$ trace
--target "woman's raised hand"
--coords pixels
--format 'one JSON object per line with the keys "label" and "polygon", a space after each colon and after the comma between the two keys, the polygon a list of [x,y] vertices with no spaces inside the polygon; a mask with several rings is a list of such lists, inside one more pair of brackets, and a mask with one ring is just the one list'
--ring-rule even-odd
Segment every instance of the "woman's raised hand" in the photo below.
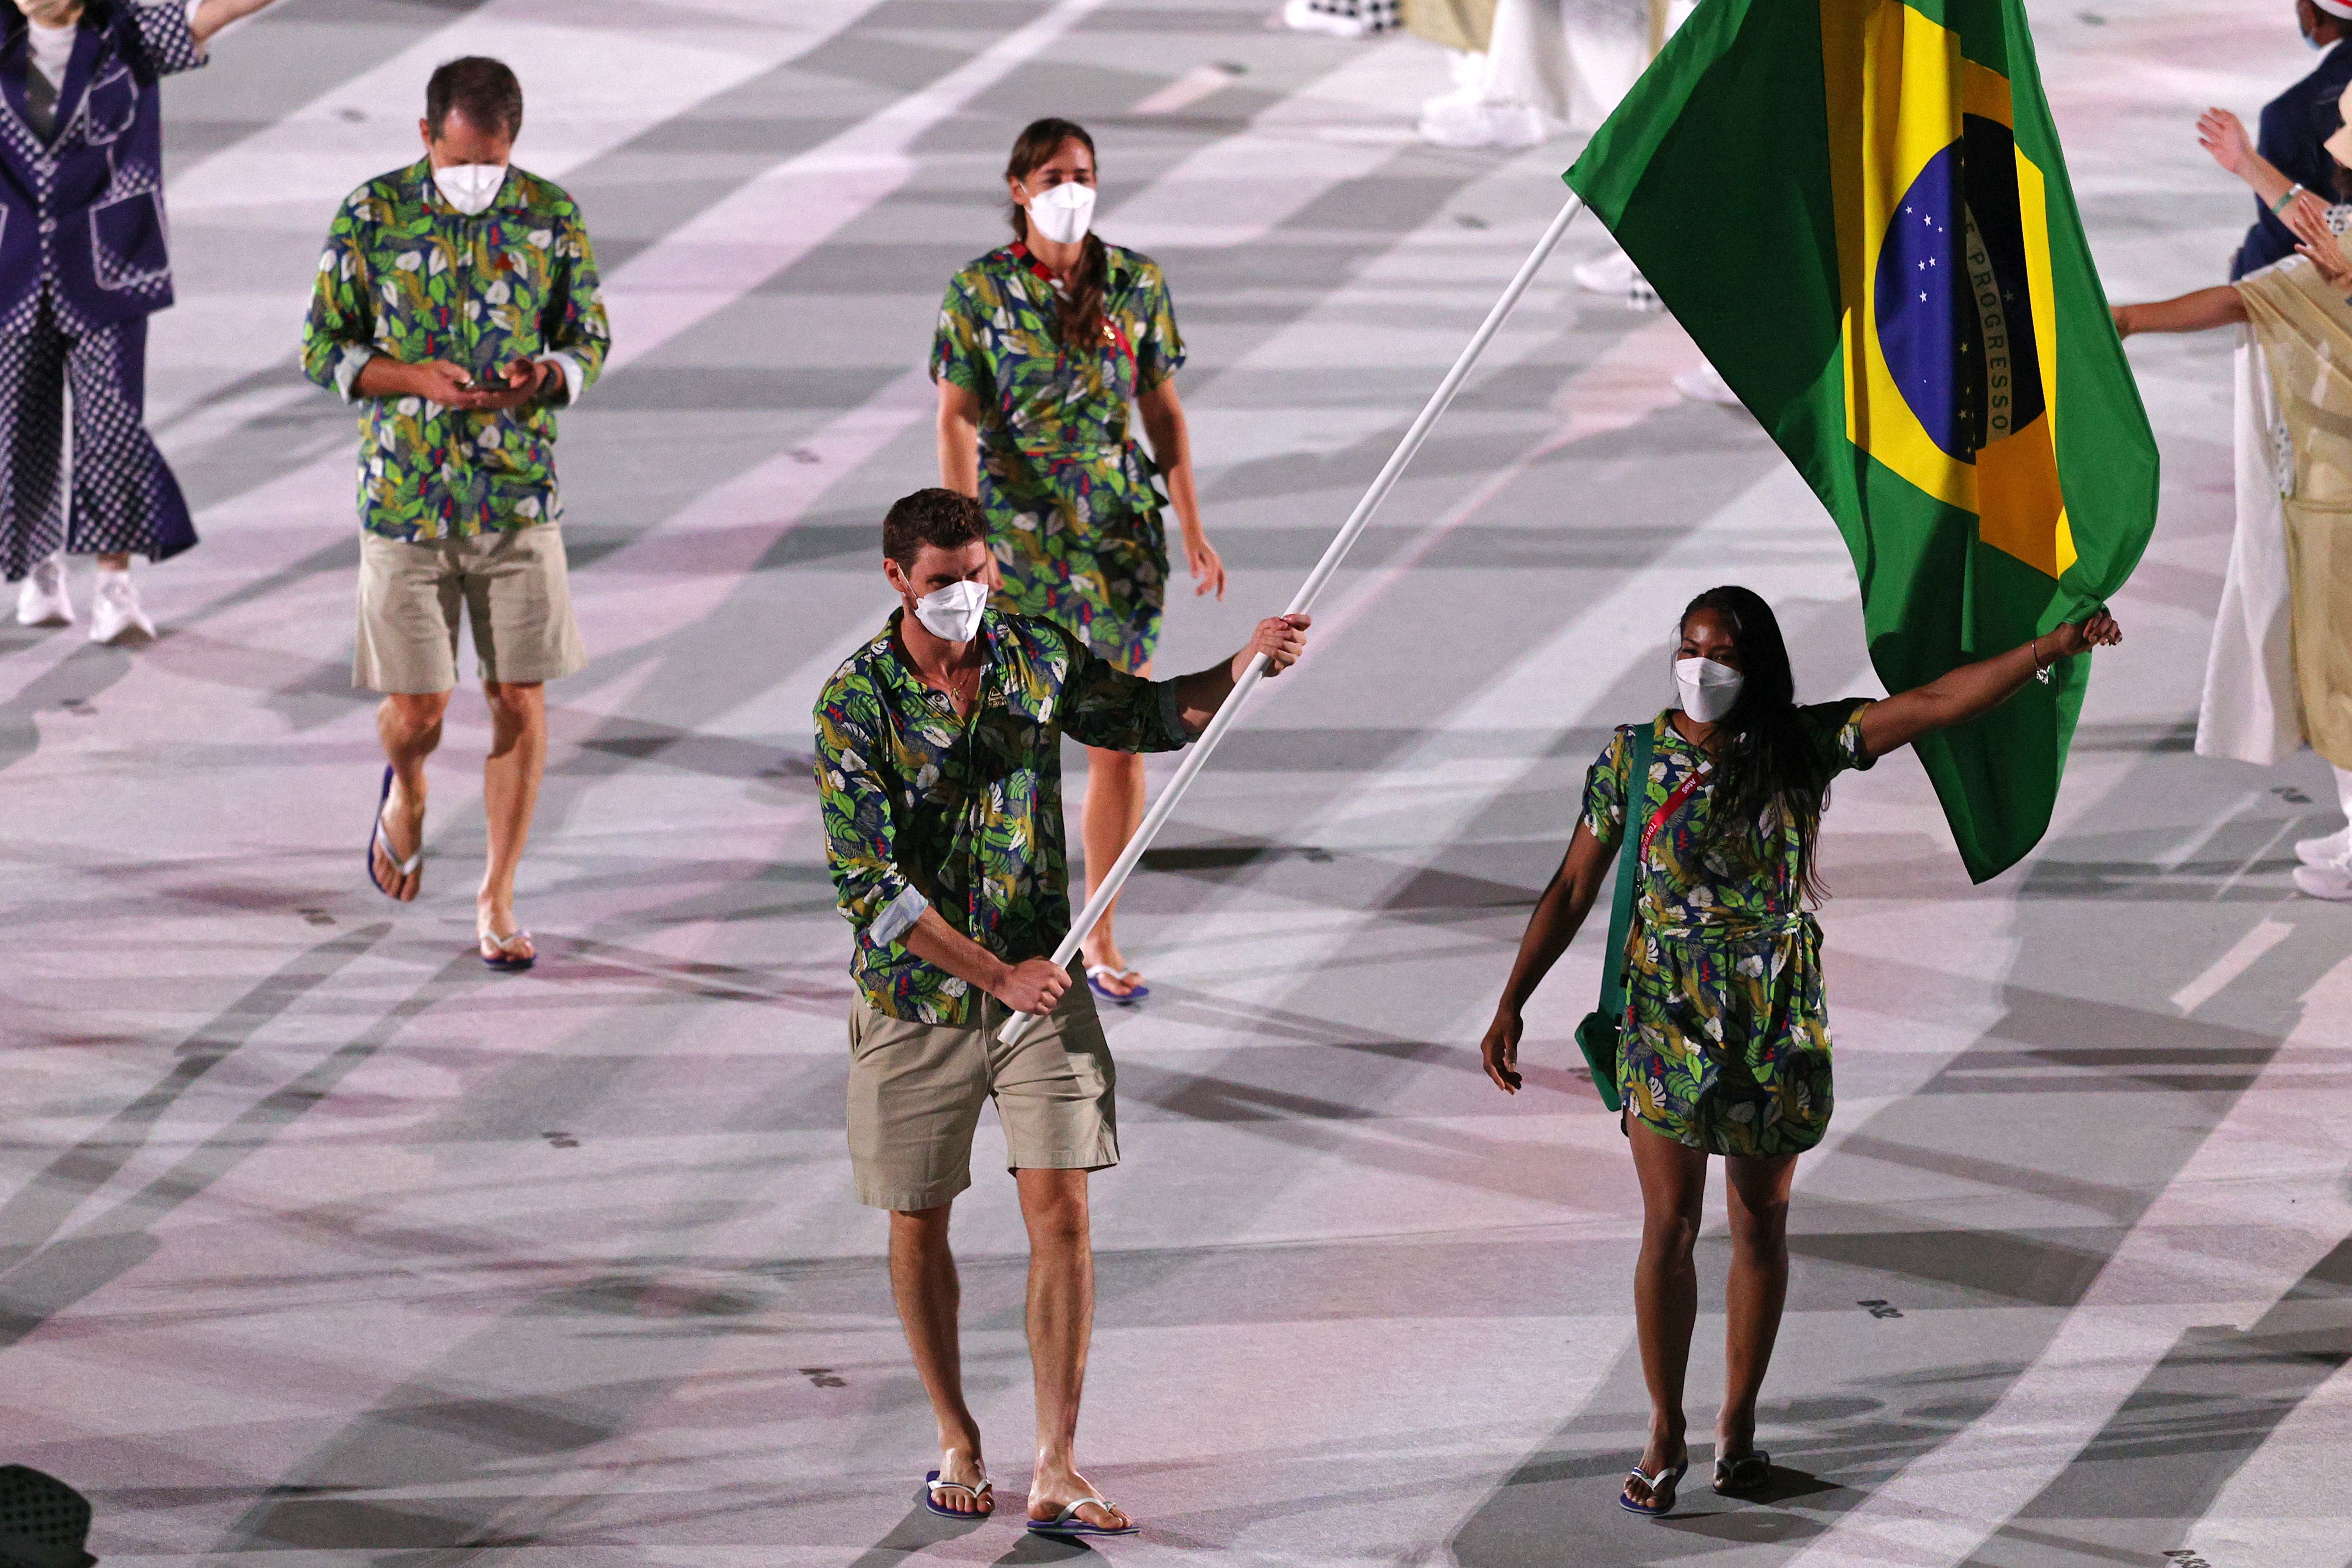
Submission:
{"label": "woman's raised hand", "polygon": [[2095,647],[2110,647],[2119,645],[2123,635],[2119,626],[2108,611],[2101,609],[2081,622],[2063,624],[2044,637],[2054,657],[2067,657],[2081,654]]}
{"label": "woman's raised hand", "polygon": [[2231,111],[2217,107],[2209,109],[2197,121],[2199,142],[2224,170],[2243,179],[2252,166],[2255,151],[2240,119]]}

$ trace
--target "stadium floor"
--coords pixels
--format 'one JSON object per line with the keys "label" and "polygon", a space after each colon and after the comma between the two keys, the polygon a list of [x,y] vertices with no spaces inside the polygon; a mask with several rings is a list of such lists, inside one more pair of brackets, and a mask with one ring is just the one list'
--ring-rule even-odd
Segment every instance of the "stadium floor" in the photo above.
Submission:
{"label": "stadium floor", "polygon": [[[1012,1509],[962,1530],[912,1507],[930,1432],[880,1267],[883,1220],[852,1203],[841,1124],[846,949],[815,826],[807,712],[820,681],[888,608],[875,561],[881,506],[934,476],[924,353],[944,279],[1003,235],[995,170],[1016,126],[1048,110],[1087,121],[1101,139],[1104,232],[1165,264],[1192,356],[1182,381],[1231,594],[1171,608],[1162,669],[1204,665],[1286,598],[1559,202],[1573,139],[1520,155],[1432,150],[1409,127],[1445,67],[1417,40],[1353,44],[1274,30],[1259,0],[287,0],[168,89],[180,305],[155,325],[153,423],[200,509],[205,546],[142,577],[165,635],[136,651],[0,627],[0,1013],[9,1126],[0,1141],[0,1451],[83,1488],[108,1563],[883,1564],[1064,1560],[1013,1527],[1030,1416],[1019,1229],[992,1118],[961,1215],[968,1371]],[[2340,1568],[2352,1554],[2351,910],[2296,898],[2286,845],[2334,820],[2315,758],[2267,771],[2194,757],[2189,742],[2231,524],[2227,340],[2134,342],[2167,466],[2159,537],[2116,608],[2130,640],[2100,658],[2056,825],[2027,866],[1971,888],[1909,755],[1840,784],[1824,850],[1840,1107],[1798,1181],[1793,1291],[1759,1434],[1783,1468],[1769,1500],[1731,1505],[1696,1485],[1664,1523],[1613,1506],[1644,1419],[1629,1301],[1639,1210],[1629,1164],[1568,1039],[1598,970],[1580,942],[1530,1017],[1530,1092],[1506,1101],[1479,1075],[1473,1047],[1606,730],[1665,701],[1664,635],[1689,593],[1730,578],[1775,599],[1811,697],[1870,692],[1853,574],[1829,521],[1746,416],[1675,397],[1694,351],[1670,322],[1573,289],[1567,266],[1602,242],[1579,226],[1338,581],[1307,666],[1265,691],[1128,895],[1121,931],[1157,994],[1114,1017],[1126,1163],[1095,1182],[1101,1298],[1081,1458],[1146,1529],[1104,1554],[1141,1563],[1893,1568]],[[469,953],[482,709],[461,692],[436,776],[425,900],[395,909],[361,867],[379,763],[368,700],[348,689],[354,565],[349,413],[299,380],[291,346],[332,204],[366,175],[408,162],[425,69],[478,49],[513,60],[532,96],[520,161],[575,191],[599,239],[621,348],[562,446],[588,671],[551,689],[554,745],[521,901],[545,957],[527,977],[490,977]],[[2075,0],[2032,8],[2084,216],[2117,299],[2217,281],[2249,207],[2189,133],[2207,101],[2252,110],[2308,65],[2279,2],[2148,0],[2100,16]],[[1692,1415],[1710,1423],[1721,1317],[1702,1313]],[[1701,1247],[1703,1301],[1720,1299],[1720,1194]],[[1696,204],[1691,242],[1743,258]]]}

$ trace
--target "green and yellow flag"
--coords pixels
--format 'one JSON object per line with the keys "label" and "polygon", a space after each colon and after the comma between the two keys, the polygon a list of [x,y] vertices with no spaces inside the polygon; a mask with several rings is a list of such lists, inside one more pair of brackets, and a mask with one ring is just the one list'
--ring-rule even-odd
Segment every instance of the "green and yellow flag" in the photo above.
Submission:
{"label": "green and yellow flag", "polygon": [[[1872,661],[1890,691],[1924,684],[1961,663],[2004,650],[2100,605],[2128,577],[2152,532],[2158,489],[2155,443],[2093,267],[2039,78],[2022,0],[1705,0],[1564,176],[1616,236],[1659,295],[1811,485],[1844,534],[1859,572]],[[2021,858],[2047,827],[2087,676],[2087,659],[2071,660],[1990,715],[1918,742],[1969,874],[1981,882]]]}

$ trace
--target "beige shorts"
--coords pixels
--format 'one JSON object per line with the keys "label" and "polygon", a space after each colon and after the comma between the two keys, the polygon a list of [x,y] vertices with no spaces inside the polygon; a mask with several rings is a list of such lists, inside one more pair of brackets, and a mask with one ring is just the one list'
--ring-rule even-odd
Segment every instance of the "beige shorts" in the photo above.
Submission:
{"label": "beige shorts", "polygon": [[1009,1168],[1101,1170],[1118,1163],[1114,1098],[1115,1071],[1090,991],[1073,968],[1075,980],[1052,1016],[1034,1022],[1011,1048],[996,1039],[1008,1011],[992,998],[983,998],[982,1026],[958,1026],[911,1023],[885,1016],[860,998],[849,1019],[848,1136],[857,1197],[865,1205],[911,1212],[943,1205],[971,1184],[970,1153],[982,1103],[993,1098],[1006,1138]]}
{"label": "beige shorts", "polygon": [[509,531],[413,543],[363,531],[353,685],[387,693],[421,694],[450,691],[457,684],[457,648],[461,615],[469,621],[481,680],[522,684],[544,682],[577,671],[587,662],[572,611],[561,525],[542,523]]}

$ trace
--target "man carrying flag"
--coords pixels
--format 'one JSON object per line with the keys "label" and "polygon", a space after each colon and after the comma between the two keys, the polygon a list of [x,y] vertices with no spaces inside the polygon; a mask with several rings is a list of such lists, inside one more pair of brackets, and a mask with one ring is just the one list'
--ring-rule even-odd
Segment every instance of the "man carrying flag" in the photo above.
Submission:
{"label": "man carrying flag", "polygon": [[[2081,617],[2117,590],[2143,552],[2155,521],[2158,454],[2093,267],[2039,78],[2022,0],[1706,0],[1567,174],[1725,378],[1811,484],[1846,538],[1858,569],[1873,664],[1889,689],[1900,692]],[[1999,709],[1918,744],[1971,878],[1989,879],[2029,852],[2047,826],[2088,671],[2072,657]],[[1727,279],[1718,250],[1690,245],[1690,214],[1704,207],[1713,226],[1742,236],[1746,269]]]}

